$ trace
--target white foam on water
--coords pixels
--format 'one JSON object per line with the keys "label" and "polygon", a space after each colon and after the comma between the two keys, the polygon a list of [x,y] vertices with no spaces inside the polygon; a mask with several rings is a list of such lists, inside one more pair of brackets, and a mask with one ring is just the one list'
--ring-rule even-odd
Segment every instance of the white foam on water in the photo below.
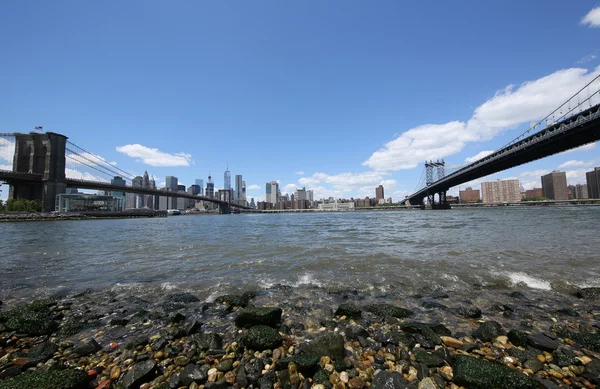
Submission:
{"label": "white foam on water", "polygon": [[300,276],[299,276],[298,280],[294,286],[307,285],[315,285],[320,287],[324,286],[322,282],[318,281],[312,273],[307,273]]}
{"label": "white foam on water", "polygon": [[521,272],[510,272],[506,274],[509,278],[512,284],[516,285],[523,284],[530,288],[535,289],[547,290],[551,290],[551,286],[549,282],[543,280],[526,274]]}
{"label": "white foam on water", "polygon": [[169,291],[177,288],[177,285],[173,283],[169,282],[165,282],[161,284],[161,289]]}

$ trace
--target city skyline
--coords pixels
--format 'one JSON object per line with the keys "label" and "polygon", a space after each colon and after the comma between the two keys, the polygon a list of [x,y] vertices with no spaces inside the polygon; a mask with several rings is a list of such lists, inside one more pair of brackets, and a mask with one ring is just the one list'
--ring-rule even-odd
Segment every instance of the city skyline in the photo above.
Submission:
{"label": "city skyline", "polygon": [[[225,187],[219,175],[227,165],[233,175],[244,175],[247,199],[265,200],[265,182],[277,181],[281,193],[291,195],[299,187],[314,191],[314,198],[361,198],[372,195],[372,188],[382,184],[395,202],[415,190],[425,160],[443,158],[452,166],[461,165],[502,146],[559,105],[600,71],[600,53],[595,46],[600,22],[592,11],[597,4],[586,0],[565,8],[562,2],[549,1],[542,10],[529,3],[439,5],[434,11],[421,4],[400,5],[385,1],[377,7],[343,3],[320,6],[315,14],[316,2],[299,5],[206,5],[199,30],[183,27],[173,31],[175,12],[167,8],[164,21],[141,34],[136,31],[162,16],[155,3],[150,2],[144,19],[134,20],[123,16],[135,11],[132,5],[96,7],[92,5],[50,5],[40,2],[34,8],[10,3],[1,26],[6,35],[30,19],[47,32],[43,36],[29,30],[6,42],[7,68],[0,78],[3,84],[1,132],[28,132],[36,126],[67,135],[72,140],[138,177],[146,170],[157,178],[156,187],[164,187],[163,176],[176,176],[187,187],[213,173],[216,189]],[[482,182],[500,179],[519,179],[526,190],[539,186],[538,177],[558,169],[565,171],[569,185],[585,184],[585,173],[600,162],[596,143],[460,185],[476,187]],[[238,22],[217,39],[205,39],[231,17]],[[113,32],[101,29],[100,18],[116,14]],[[195,19],[201,11],[197,5],[187,3],[184,18]],[[74,28],[81,36],[66,48],[62,43]],[[155,35],[164,37],[153,50],[142,49]],[[306,25],[311,25],[319,39],[298,33]],[[571,42],[558,56],[554,42],[564,40]],[[216,147],[217,136],[228,133],[227,147]],[[481,25],[481,14],[497,16]],[[137,72],[141,57],[148,72]],[[511,29],[504,28],[507,17],[514,21]],[[88,40],[95,41],[100,49],[89,48]],[[356,22],[369,27],[355,32]],[[199,47],[203,50],[184,50],[173,47]],[[282,23],[272,23],[274,14],[281,18]],[[417,23],[418,15],[430,15]],[[44,54],[43,65],[35,59]],[[459,194],[456,186],[448,194]]]}

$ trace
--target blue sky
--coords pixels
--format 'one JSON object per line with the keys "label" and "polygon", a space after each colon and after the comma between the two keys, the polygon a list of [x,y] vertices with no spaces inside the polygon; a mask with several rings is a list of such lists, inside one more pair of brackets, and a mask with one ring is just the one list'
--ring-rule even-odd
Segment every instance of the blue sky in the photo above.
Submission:
{"label": "blue sky", "polygon": [[[600,72],[600,9],[595,1],[502,2],[462,1],[458,2],[340,1],[266,1],[186,2],[139,1],[118,2],[36,1],[4,3],[0,15],[0,132],[29,132],[36,126],[67,135],[72,142],[132,173],[141,174],[146,170],[161,184],[169,174],[187,186],[211,173],[217,187],[223,187],[223,173],[228,163],[232,175],[242,174],[248,186],[248,198],[263,199],[266,181],[278,180],[284,193],[303,186],[315,190],[315,197],[374,197],[376,186],[383,182],[387,195],[399,200],[415,189],[422,174],[424,159],[444,158],[449,165],[462,166],[468,158],[499,148],[547,114]],[[569,183],[585,183],[585,171],[600,164],[599,148],[592,145],[493,175],[487,179],[518,177],[526,189],[540,185],[539,175],[554,169],[567,171]]]}

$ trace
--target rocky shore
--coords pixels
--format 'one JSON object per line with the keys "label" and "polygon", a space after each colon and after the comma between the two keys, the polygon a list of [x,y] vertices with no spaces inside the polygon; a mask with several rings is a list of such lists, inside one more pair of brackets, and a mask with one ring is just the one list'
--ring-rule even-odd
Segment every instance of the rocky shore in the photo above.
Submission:
{"label": "rocky shore", "polygon": [[167,217],[166,211],[143,211],[141,212],[137,211],[111,212],[46,212],[24,213],[20,212],[10,213],[0,213],[0,222],[40,221],[76,220],[110,219],[135,218]]}
{"label": "rocky shore", "polygon": [[261,291],[224,295],[203,301],[191,291],[166,292],[158,299],[139,294],[124,294],[114,290],[94,291],[48,298],[27,303],[0,301],[0,388],[97,389],[199,389],[255,388],[266,389],[383,389],[406,388],[425,389],[458,388],[594,388],[600,384],[600,288],[584,288],[553,306],[542,304],[534,297],[519,291],[501,293],[496,301],[480,304],[465,300],[454,301],[452,294],[440,292],[383,300],[365,298],[353,290],[313,290],[308,298],[289,287],[277,285]]}

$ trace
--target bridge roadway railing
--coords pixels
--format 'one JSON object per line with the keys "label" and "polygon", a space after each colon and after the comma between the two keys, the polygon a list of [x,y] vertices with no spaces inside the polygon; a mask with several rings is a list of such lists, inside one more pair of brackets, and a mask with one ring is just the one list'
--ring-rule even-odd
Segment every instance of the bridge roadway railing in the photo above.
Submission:
{"label": "bridge roadway railing", "polygon": [[600,104],[586,110],[575,116],[571,116],[563,121],[549,126],[515,143],[512,143],[505,147],[471,164],[464,167],[420,190],[409,196],[409,199],[413,200],[420,196],[424,197],[429,190],[434,187],[441,187],[445,184],[455,180],[459,177],[471,172],[476,169],[480,169],[499,160],[537,145],[563,134],[568,131],[578,127],[600,119]]}
{"label": "bridge roadway railing", "polygon": [[9,170],[0,169],[0,181],[7,180],[7,181],[11,180],[32,181],[42,181],[43,177],[41,174],[37,174],[21,172],[17,172]]}

